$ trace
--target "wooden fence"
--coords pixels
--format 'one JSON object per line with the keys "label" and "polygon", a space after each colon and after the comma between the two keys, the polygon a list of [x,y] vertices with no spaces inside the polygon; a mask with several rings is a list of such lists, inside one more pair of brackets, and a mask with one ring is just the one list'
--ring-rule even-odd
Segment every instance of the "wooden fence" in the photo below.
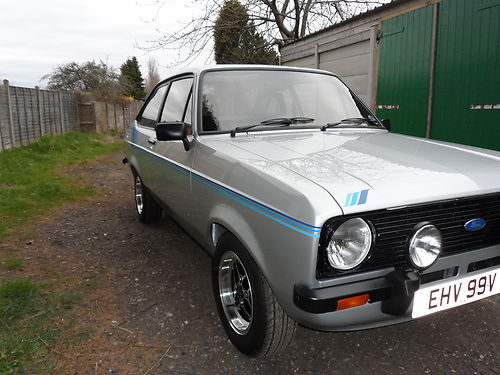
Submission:
{"label": "wooden fence", "polygon": [[137,101],[121,103],[117,103],[97,102],[92,102],[79,104],[79,114],[82,131],[92,130],[98,132],[105,132],[111,130],[115,130],[122,132],[135,118],[143,103]]}
{"label": "wooden fence", "polygon": [[10,86],[8,80],[4,80],[0,88],[0,150],[16,148],[27,144],[45,135],[63,134],[72,130],[79,130],[78,107],[78,97],[76,93],[70,92],[45,90]]}
{"label": "wooden fence", "polygon": [[72,131],[93,131],[102,132],[110,130],[123,131],[134,119],[142,104],[141,102],[116,103],[94,102],[81,103],[80,95],[74,92],[47,90],[10,86],[8,80],[4,80],[0,88],[0,151],[14,148],[26,145],[42,136],[62,134]]}

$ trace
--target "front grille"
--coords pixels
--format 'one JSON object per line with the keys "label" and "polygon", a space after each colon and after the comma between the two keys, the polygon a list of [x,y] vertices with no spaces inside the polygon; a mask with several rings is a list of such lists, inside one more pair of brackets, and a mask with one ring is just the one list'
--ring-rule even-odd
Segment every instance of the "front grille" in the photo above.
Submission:
{"label": "front grille", "polygon": [[[318,278],[335,276],[341,274],[329,266],[324,249],[329,230],[337,222],[355,216],[360,217],[372,223],[375,229],[376,235],[374,248],[369,259],[356,269],[347,272],[354,273],[386,267],[408,267],[409,263],[405,246],[409,233],[416,224],[423,222],[430,222],[439,228],[443,237],[443,246],[442,255],[447,255],[472,250],[491,245],[500,244],[500,193],[420,204],[392,210],[382,210],[336,218],[328,222],[323,229],[318,260]],[[476,218],[486,219],[486,226],[479,231],[471,232],[465,230],[464,225],[467,221]]]}

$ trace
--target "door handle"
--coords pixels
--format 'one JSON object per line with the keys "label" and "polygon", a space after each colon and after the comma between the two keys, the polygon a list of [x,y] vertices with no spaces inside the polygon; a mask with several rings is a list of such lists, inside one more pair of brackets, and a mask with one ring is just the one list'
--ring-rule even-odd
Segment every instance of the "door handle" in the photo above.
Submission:
{"label": "door handle", "polygon": [[156,143],[156,139],[152,138],[150,138],[148,139],[148,143],[149,143],[153,145],[157,144]]}

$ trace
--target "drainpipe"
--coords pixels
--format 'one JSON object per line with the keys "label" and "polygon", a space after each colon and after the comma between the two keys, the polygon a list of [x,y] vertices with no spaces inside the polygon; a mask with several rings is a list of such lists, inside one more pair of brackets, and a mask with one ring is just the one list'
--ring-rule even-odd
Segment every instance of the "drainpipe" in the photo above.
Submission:
{"label": "drainpipe", "polygon": [[316,69],[319,69],[320,65],[319,47],[319,44],[315,44],[314,47],[314,53]]}
{"label": "drainpipe", "polygon": [[438,27],[438,3],[433,4],[433,5],[433,21],[432,25],[431,46],[430,66],[429,85],[428,110],[427,116],[426,131],[426,138],[431,138],[432,122],[432,118],[434,95],[435,73],[436,54]]}

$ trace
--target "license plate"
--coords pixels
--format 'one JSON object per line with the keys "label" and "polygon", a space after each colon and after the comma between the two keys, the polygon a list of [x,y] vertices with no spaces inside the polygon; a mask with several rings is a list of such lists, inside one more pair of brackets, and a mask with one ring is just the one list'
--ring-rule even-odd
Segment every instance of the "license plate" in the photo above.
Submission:
{"label": "license plate", "polygon": [[415,292],[412,313],[412,318],[416,318],[469,303],[484,298],[500,293],[500,269],[495,270],[456,280],[442,283],[422,288]]}

